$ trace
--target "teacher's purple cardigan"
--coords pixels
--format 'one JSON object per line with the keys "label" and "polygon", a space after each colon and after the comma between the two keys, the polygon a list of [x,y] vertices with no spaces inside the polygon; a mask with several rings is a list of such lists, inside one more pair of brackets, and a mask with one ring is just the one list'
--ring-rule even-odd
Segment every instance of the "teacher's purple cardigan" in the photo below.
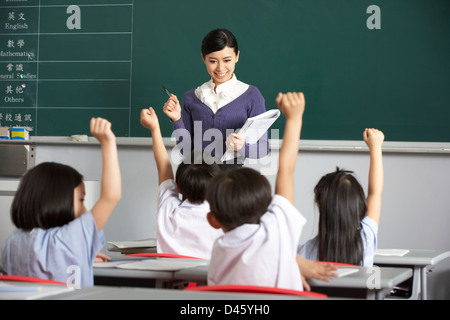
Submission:
{"label": "teacher's purple cardigan", "polygon": [[[228,135],[236,130],[241,128],[247,119],[265,112],[266,111],[264,99],[259,90],[253,86],[249,86],[249,88],[240,96],[231,102],[223,106],[214,114],[210,107],[201,102],[195,95],[195,89],[186,92],[183,98],[182,117],[177,121],[173,121],[173,127],[177,140],[177,144],[183,153],[189,145],[190,151],[197,150],[204,150],[208,149],[215,157],[220,158],[226,150],[225,142]],[[240,158],[259,158],[268,155],[268,135],[267,131],[256,144],[245,143],[245,147],[239,151]],[[183,140],[188,138],[189,135],[190,140],[190,144],[183,144]],[[218,142],[219,136],[223,138]]]}

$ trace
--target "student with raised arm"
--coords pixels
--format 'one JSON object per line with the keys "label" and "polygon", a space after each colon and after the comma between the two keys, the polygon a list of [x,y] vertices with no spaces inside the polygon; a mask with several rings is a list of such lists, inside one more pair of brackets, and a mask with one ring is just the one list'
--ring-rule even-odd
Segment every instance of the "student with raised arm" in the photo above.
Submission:
{"label": "student with raised arm", "polygon": [[[222,170],[212,158],[204,159],[203,152],[185,155],[183,162],[178,165],[175,179],[171,163],[161,135],[158,118],[152,107],[141,110],[141,124],[150,130],[153,138],[153,151],[158,173],[158,181],[157,228],[157,251],[161,253],[169,253],[189,256],[206,259],[210,258],[213,242],[224,233],[211,227],[205,217],[209,211],[209,205],[205,200],[206,188],[211,178]],[[181,193],[183,200],[179,197]]]}
{"label": "student with raised arm", "polygon": [[82,176],[74,169],[66,165],[50,162],[41,163],[28,171],[22,179],[12,204],[11,213],[12,220],[17,228],[7,239],[3,245],[2,256],[3,269],[10,275],[18,275],[66,282],[73,278],[76,284],[84,286],[93,285],[93,275],[92,266],[97,255],[105,243],[104,235],[102,229],[121,197],[121,179],[115,135],[111,130],[111,123],[104,119],[98,118],[92,118],[90,124],[91,133],[100,141],[103,163],[102,170],[101,193],[98,201],[89,212],[84,205],[85,189]]}
{"label": "student with raised arm", "polygon": [[322,177],[314,189],[316,202],[319,210],[319,226],[318,235],[304,244],[299,252],[301,256],[313,260],[343,263],[366,266],[372,266],[377,244],[377,235],[381,209],[381,203],[383,187],[383,181],[382,144],[384,140],[384,134],[376,129],[366,129],[363,133],[363,138],[370,151],[370,160],[368,193],[366,198],[362,187],[350,171],[339,169]]}
{"label": "student with raised arm", "polygon": [[246,167],[232,169],[221,173],[213,178],[208,186],[206,198],[210,204],[211,211],[208,215],[208,219],[214,228],[220,228],[226,233],[215,242],[208,272],[208,285],[229,284],[254,285],[275,287],[299,290],[303,289],[300,271],[296,260],[297,254],[297,247],[305,220],[293,204],[294,200],[294,173],[305,103],[303,93],[280,94],[275,98],[279,108],[286,117],[285,131],[279,158],[279,167],[276,182],[276,194],[272,197],[271,187],[267,179],[257,171]]}

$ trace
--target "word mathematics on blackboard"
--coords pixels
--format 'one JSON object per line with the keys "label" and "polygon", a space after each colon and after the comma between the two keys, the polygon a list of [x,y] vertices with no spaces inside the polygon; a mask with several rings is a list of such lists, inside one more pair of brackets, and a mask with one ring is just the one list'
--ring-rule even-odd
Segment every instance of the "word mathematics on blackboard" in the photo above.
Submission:
{"label": "word mathematics on blackboard", "polygon": [[67,18],[66,25],[69,30],[77,29],[81,29],[81,10],[79,6],[75,5],[69,5],[66,11],[67,14],[72,14]]}

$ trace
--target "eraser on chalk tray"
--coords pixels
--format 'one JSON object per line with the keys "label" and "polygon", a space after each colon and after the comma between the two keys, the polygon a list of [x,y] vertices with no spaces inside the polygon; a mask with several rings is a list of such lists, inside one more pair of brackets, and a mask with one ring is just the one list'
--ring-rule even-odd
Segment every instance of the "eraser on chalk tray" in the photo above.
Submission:
{"label": "eraser on chalk tray", "polygon": [[10,128],[8,127],[0,127],[0,139],[3,140],[10,140]]}
{"label": "eraser on chalk tray", "polygon": [[88,140],[88,136],[86,135],[72,135],[71,138],[72,141],[76,141],[87,142]]}

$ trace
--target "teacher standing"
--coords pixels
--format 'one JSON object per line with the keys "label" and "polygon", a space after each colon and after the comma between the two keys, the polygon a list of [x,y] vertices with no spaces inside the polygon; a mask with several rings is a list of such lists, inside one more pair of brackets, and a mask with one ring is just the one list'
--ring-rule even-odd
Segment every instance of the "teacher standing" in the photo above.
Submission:
{"label": "teacher standing", "polygon": [[184,94],[182,109],[176,96],[172,94],[164,105],[164,113],[171,119],[177,138],[179,147],[182,142],[180,132],[188,132],[191,139],[190,143],[191,151],[201,146],[202,151],[208,149],[215,157],[220,158],[227,149],[236,152],[234,162],[241,163],[247,158],[259,158],[268,154],[268,141],[266,132],[259,141],[253,144],[246,142],[244,138],[234,132],[242,127],[247,119],[260,114],[266,111],[264,98],[256,87],[249,85],[238,80],[234,71],[239,58],[239,51],[237,41],[233,34],[225,29],[215,29],[207,34],[203,40],[201,48],[201,55],[207,71],[211,77],[209,81],[196,88],[192,89]]}

